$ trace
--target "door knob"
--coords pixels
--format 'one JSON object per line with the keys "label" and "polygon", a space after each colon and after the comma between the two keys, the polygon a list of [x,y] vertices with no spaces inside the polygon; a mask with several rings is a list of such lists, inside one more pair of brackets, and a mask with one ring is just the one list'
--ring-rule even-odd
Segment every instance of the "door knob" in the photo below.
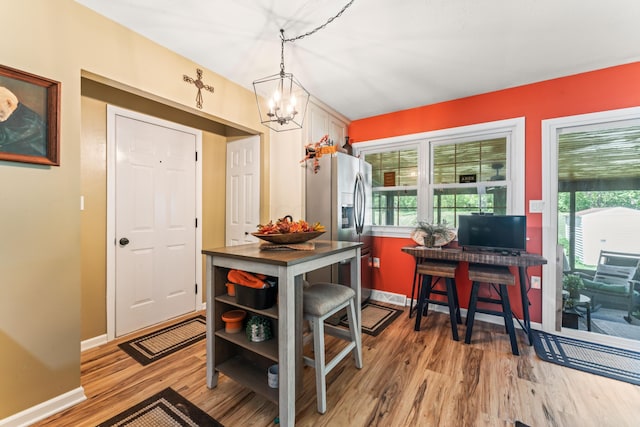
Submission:
{"label": "door knob", "polygon": [[119,240],[119,244],[122,246],[126,246],[130,242],[128,238],[124,237]]}

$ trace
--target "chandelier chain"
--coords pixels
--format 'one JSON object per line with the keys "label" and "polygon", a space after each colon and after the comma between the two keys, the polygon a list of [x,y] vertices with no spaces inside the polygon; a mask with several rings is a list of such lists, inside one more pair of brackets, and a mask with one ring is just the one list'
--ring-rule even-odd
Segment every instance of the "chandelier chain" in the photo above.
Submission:
{"label": "chandelier chain", "polygon": [[316,28],[298,36],[290,38],[284,38],[284,30],[281,30],[282,34],[281,36],[283,42],[291,42],[302,39],[315,33],[325,28],[329,24],[339,17],[344,13],[346,9],[350,7],[355,0],[351,0],[334,16],[330,18],[323,24],[317,27]]}
{"label": "chandelier chain", "polygon": [[323,24],[317,27],[316,28],[298,36],[290,38],[285,38],[284,33],[284,29],[280,29],[281,45],[281,54],[280,71],[280,75],[284,76],[285,72],[284,61],[284,46],[285,42],[293,42],[302,39],[315,33],[323,29],[332,22],[339,17],[352,5],[355,0],[351,0],[335,15],[331,17]]}

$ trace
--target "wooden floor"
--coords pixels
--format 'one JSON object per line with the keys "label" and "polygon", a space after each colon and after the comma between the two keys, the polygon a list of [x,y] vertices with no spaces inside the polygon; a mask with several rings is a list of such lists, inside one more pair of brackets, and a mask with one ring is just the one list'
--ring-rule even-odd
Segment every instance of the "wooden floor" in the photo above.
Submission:
{"label": "wooden floor", "polygon": [[[344,359],[328,376],[328,410],[324,416],[316,412],[315,387],[312,367],[304,367],[304,390],[297,402],[297,426],[513,426],[517,420],[531,426],[640,426],[640,387],[547,363],[538,359],[532,347],[526,346],[524,334],[517,330],[521,355],[513,356],[503,327],[477,322],[471,346],[453,341],[447,315],[432,312],[424,319],[421,332],[413,332],[413,321],[405,313],[377,337],[363,335],[363,368],[357,371],[351,358]],[[116,341],[82,353],[81,381],[88,400],[35,425],[40,426],[93,426],[167,387],[171,387],[226,426],[273,426],[277,411],[276,406],[221,375],[218,387],[210,391],[205,382],[205,340],[144,367],[117,348]],[[459,326],[459,332],[463,338],[465,326]],[[337,341],[329,339],[327,345],[333,345]],[[335,345],[328,351],[335,352]]]}

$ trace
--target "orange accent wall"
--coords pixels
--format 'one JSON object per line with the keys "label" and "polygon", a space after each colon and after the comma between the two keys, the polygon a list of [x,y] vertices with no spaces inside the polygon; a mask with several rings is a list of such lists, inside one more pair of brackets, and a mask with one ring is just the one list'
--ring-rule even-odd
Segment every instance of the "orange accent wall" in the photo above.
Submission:
{"label": "orange accent wall", "polygon": [[[541,121],[545,119],[640,106],[640,62],[628,64],[473,96],[386,114],[354,121],[349,126],[349,135],[351,142],[360,142],[519,117],[525,117],[526,159],[525,184],[525,207],[529,206],[529,200],[539,200],[542,196]],[[414,263],[413,258],[399,250],[404,246],[414,244],[410,239],[376,237],[373,244],[374,256],[381,259],[381,268],[374,270],[373,289],[411,296]],[[542,214],[528,214],[527,219],[528,252],[542,253]],[[541,290],[531,290],[529,294],[531,302],[530,312],[533,321],[541,322]],[[466,277],[466,271],[461,271],[457,276],[458,289],[462,305],[467,308],[470,285]],[[540,267],[528,269],[530,275],[541,275]],[[514,313],[521,313],[521,304],[514,304]]]}

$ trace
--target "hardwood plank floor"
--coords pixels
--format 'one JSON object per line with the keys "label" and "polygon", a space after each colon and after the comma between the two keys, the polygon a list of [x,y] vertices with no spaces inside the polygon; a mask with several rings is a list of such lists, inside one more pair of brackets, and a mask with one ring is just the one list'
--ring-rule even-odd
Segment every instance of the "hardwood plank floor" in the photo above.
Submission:
{"label": "hardwood plank floor", "polygon": [[[363,369],[356,369],[352,359],[347,357],[327,377],[328,410],[325,415],[317,414],[313,368],[304,367],[303,390],[297,401],[297,426],[513,426],[516,420],[532,426],[637,426],[640,419],[640,387],[555,365],[538,359],[532,347],[527,346],[521,330],[517,332],[521,355],[513,357],[504,327],[480,322],[475,324],[472,345],[452,341],[448,315],[435,312],[424,318],[421,332],[413,332],[414,319],[409,319],[406,312],[377,337],[363,335]],[[272,426],[277,413],[276,406],[221,375],[218,388],[207,389],[205,378],[205,340],[144,367],[117,348],[118,340],[82,353],[81,381],[87,397],[86,401],[34,425],[37,426],[94,426],[167,387],[171,387],[226,426]],[[327,338],[329,353],[338,351],[337,340]],[[459,333],[464,336],[465,326],[459,326]]]}

